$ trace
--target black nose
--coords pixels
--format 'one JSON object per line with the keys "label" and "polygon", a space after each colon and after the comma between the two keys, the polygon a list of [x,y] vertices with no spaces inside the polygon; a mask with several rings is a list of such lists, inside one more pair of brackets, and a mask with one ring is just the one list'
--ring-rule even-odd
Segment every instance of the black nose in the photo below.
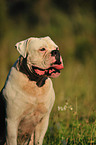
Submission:
{"label": "black nose", "polygon": [[51,52],[51,56],[55,56],[56,62],[59,63],[60,63],[60,54],[59,50],[54,50],[52,51]]}
{"label": "black nose", "polygon": [[58,50],[54,50],[52,51],[51,52],[52,57],[53,56],[60,55],[60,54]]}

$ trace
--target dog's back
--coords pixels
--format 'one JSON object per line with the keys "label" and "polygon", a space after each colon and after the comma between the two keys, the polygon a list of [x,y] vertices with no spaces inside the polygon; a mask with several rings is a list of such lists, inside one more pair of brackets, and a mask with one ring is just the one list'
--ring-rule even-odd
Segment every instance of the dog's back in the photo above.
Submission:
{"label": "dog's back", "polygon": [[5,121],[6,113],[6,107],[5,109],[6,105],[3,95],[1,90],[0,95],[0,145],[4,145],[6,138],[5,140],[6,134],[6,125]]}

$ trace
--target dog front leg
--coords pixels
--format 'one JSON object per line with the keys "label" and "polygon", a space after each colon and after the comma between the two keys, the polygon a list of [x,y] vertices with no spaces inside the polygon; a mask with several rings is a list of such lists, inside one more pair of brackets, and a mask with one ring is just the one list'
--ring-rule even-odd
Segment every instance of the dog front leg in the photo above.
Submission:
{"label": "dog front leg", "polygon": [[18,123],[17,122],[10,119],[6,119],[7,128],[6,141],[6,145],[17,145],[17,135],[18,127]]}
{"label": "dog front leg", "polygon": [[47,115],[46,115],[36,127],[35,130],[35,145],[42,145],[43,143],[43,139],[48,127],[49,118],[49,114]]}

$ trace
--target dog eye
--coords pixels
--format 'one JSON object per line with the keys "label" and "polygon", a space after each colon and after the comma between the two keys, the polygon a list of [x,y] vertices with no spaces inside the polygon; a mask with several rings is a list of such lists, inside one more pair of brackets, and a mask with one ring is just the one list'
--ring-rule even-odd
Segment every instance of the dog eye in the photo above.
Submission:
{"label": "dog eye", "polygon": [[46,49],[45,48],[41,48],[40,51],[45,51]]}

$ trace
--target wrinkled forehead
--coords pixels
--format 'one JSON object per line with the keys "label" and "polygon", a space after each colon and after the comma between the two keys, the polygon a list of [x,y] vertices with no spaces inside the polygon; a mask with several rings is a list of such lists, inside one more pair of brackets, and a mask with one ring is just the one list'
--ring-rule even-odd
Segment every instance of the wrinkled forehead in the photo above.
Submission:
{"label": "wrinkled forehead", "polygon": [[49,37],[46,37],[42,38],[36,38],[32,39],[34,38],[30,39],[29,43],[28,48],[30,51],[32,49],[33,51],[33,49],[36,50],[40,49],[41,48],[45,48],[49,50],[53,50],[57,48],[58,47]]}

